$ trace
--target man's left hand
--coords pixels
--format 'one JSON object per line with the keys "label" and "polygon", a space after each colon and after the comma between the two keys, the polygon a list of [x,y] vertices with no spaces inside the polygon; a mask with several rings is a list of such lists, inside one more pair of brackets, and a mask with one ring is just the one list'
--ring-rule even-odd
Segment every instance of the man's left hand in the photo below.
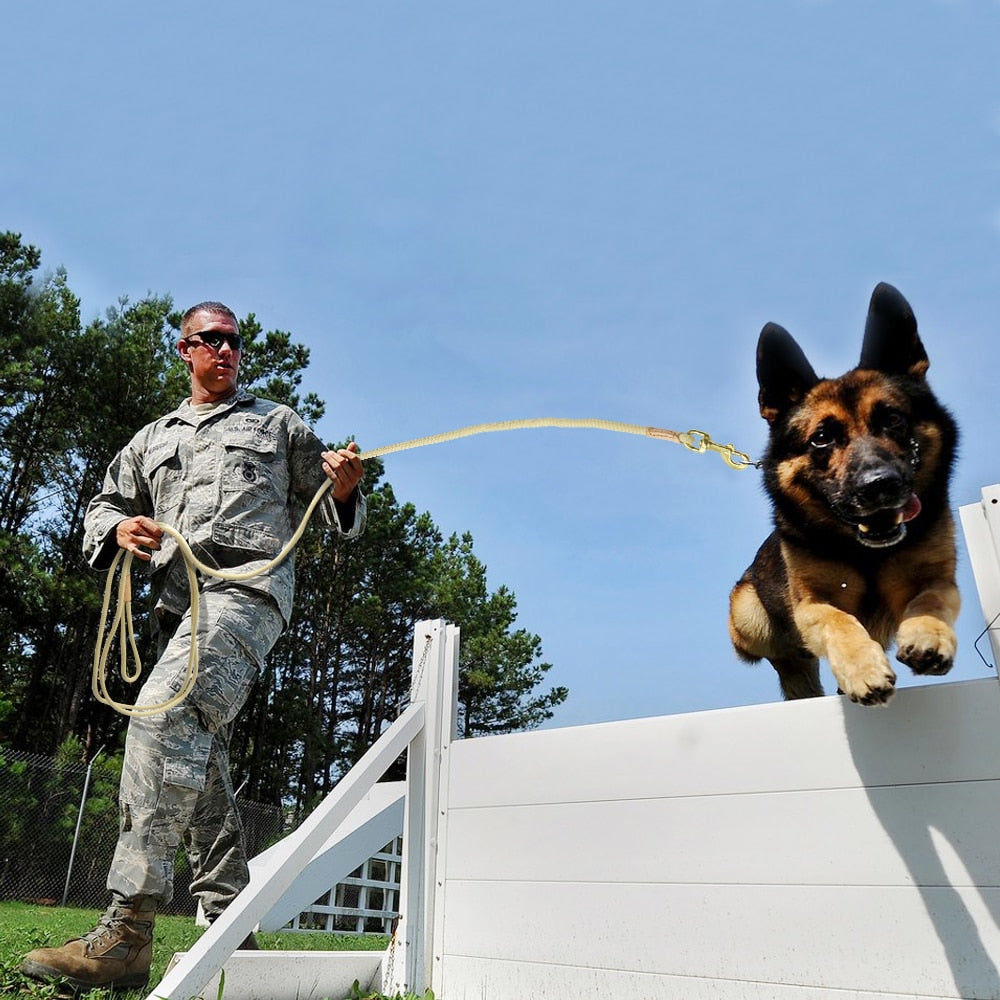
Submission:
{"label": "man's left hand", "polygon": [[352,441],[347,448],[322,453],[324,472],[332,482],[332,491],[335,501],[344,502],[349,499],[363,477],[363,469],[361,460],[358,454],[358,446]]}

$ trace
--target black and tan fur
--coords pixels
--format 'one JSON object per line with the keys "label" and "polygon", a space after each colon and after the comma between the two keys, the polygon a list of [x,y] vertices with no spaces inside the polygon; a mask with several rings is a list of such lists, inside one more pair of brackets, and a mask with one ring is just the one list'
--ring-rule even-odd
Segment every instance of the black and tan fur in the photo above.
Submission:
{"label": "black and tan fur", "polygon": [[895,641],[898,659],[918,674],[944,674],[951,668],[956,650],[954,624],[961,604],[955,580],[955,531],[947,493],[957,440],[956,424],[925,381],[928,361],[910,305],[894,287],[880,283],[872,294],[859,366],[836,379],[819,379],[790,333],[773,323],[763,327],[756,350],[760,411],[771,427],[763,464],[765,488],[773,504],[774,529],[730,595],[729,631],[738,656],[752,663],[766,657],[776,669],[786,699],[822,695],[818,659],[827,659],[841,693],[862,704],[882,704],[893,695],[896,676],[885,652]]}

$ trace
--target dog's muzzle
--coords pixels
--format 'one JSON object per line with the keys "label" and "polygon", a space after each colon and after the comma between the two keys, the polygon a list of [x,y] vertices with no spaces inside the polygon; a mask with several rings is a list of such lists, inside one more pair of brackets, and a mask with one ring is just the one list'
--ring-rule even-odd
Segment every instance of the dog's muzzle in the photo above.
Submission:
{"label": "dog's muzzle", "polygon": [[876,548],[890,547],[899,543],[905,538],[907,531],[907,523],[919,515],[922,505],[916,494],[911,494],[906,503],[899,507],[877,511],[856,522],[856,536],[859,542],[867,547]]}

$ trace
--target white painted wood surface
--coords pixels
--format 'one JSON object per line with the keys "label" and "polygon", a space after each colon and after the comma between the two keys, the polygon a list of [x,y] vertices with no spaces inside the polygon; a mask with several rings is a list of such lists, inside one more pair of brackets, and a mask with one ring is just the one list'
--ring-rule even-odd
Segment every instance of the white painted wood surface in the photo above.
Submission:
{"label": "white painted wood surface", "polygon": [[[297,874],[288,889],[260,921],[258,930],[278,931],[309,909],[322,893],[342,882],[356,869],[367,861],[373,852],[372,844],[381,846],[393,841],[402,829],[405,782],[376,783],[362,799],[356,808],[328,839],[316,856]],[[282,840],[250,860],[251,887],[283,864],[289,849]]]}
{"label": "white painted wood surface", "polygon": [[987,645],[992,651],[994,668],[1000,665],[1000,587],[1000,484],[982,489],[980,503],[962,506],[959,512],[971,565],[974,573],[980,604],[990,641]]}
{"label": "white painted wood surface", "polygon": [[[505,985],[504,996],[516,996],[523,1000],[552,997],[567,998],[571,1000],[614,1000],[619,997],[629,1000],[715,1000],[728,997],[738,997],[742,1000],[888,1000],[885,992],[864,990],[834,990],[805,986],[743,981],[727,984],[715,979],[657,974],[653,975],[627,971],[545,965],[508,964],[495,960],[453,958],[450,964],[451,971],[466,982],[495,982],[502,975]],[[888,996],[892,1000],[952,1000],[954,993],[938,994],[923,989],[919,994],[892,991]],[[478,1000],[491,1000],[493,993],[485,993],[475,995]],[[451,1000],[449,995],[437,1000]]]}
{"label": "white painted wood surface", "polygon": [[[213,1000],[217,997],[227,1000],[340,1000],[349,996],[354,982],[358,982],[363,993],[379,988],[382,953],[373,951],[348,952],[272,951],[240,952],[225,962],[225,982],[217,971],[199,992],[194,1000]],[[168,968],[168,972],[185,961],[186,953],[177,953]]]}
{"label": "white painted wood surface", "polygon": [[644,998],[923,997],[1000,997],[1000,859],[995,844],[1000,821],[1000,685],[991,679],[903,689],[885,709],[865,709],[837,697],[457,742],[452,746],[443,830],[448,840],[442,894],[443,932],[435,948],[435,994],[447,1000],[636,996]]}
{"label": "white painted wood surface", "polygon": [[423,993],[425,985],[431,980],[432,952],[438,921],[436,913],[439,852],[439,838],[436,834],[443,780],[447,773],[446,758],[456,735],[459,652],[459,628],[442,620],[419,622],[414,635],[411,701],[423,709],[424,724],[410,741],[407,754],[407,785],[403,827],[403,875],[400,888],[400,918],[380,974],[387,994]]}

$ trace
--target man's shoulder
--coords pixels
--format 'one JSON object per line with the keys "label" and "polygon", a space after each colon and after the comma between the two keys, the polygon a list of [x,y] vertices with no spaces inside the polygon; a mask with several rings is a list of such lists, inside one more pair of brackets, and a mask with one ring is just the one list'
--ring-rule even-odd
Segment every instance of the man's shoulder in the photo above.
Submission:
{"label": "man's shoulder", "polygon": [[242,391],[235,403],[223,417],[220,426],[229,433],[240,434],[251,434],[257,437],[282,438],[288,441],[313,440],[316,436],[295,410],[286,404],[277,402]]}
{"label": "man's shoulder", "polygon": [[141,441],[151,436],[155,436],[161,433],[166,429],[184,419],[183,415],[186,404],[186,400],[166,413],[152,420],[139,429],[132,438],[133,442]]}
{"label": "man's shoulder", "polygon": [[233,414],[252,413],[257,415],[273,417],[274,419],[291,420],[297,421],[301,419],[293,408],[287,405],[241,390],[231,411]]}

